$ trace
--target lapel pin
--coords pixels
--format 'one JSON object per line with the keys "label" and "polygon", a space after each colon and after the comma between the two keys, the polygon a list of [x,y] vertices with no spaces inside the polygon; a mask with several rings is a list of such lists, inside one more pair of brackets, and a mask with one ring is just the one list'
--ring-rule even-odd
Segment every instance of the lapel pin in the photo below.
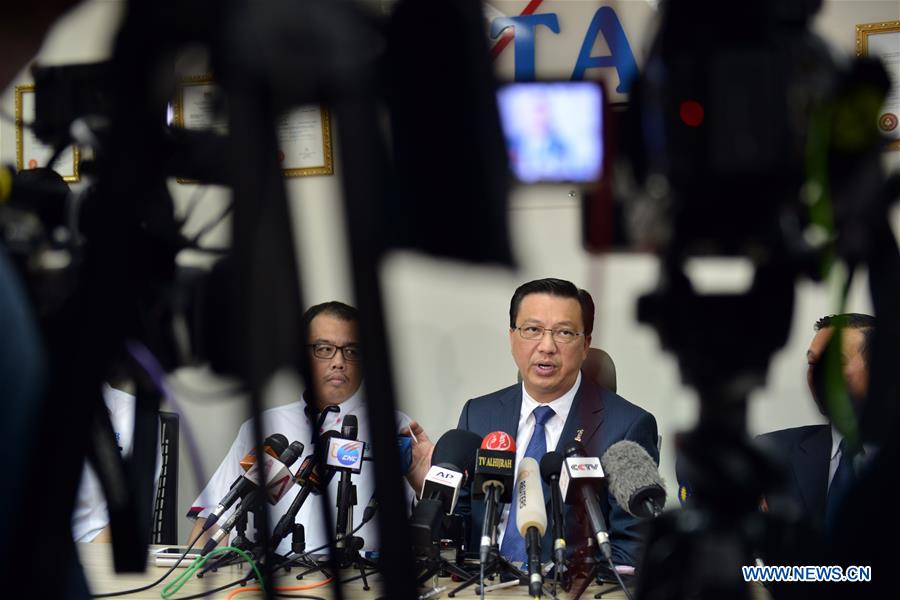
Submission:
{"label": "lapel pin", "polygon": [[578,429],[576,430],[575,441],[580,442],[582,441],[582,437],[584,433],[584,429],[582,428],[583,429]]}

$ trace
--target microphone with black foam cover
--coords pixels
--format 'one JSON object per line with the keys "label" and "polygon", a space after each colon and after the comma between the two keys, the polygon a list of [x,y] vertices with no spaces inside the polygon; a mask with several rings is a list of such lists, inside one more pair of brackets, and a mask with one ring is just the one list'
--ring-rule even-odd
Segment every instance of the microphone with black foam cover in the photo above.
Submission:
{"label": "microphone with black foam cover", "polygon": [[598,494],[605,490],[606,483],[599,457],[586,457],[582,444],[574,440],[566,445],[564,451],[565,457],[562,467],[559,486],[565,504],[577,504],[584,508],[592,535],[604,556],[611,562],[612,554],[606,522],[599,505]]}
{"label": "microphone with black foam cover", "polygon": [[518,470],[516,488],[516,526],[519,533],[525,541],[528,560],[529,584],[529,592],[532,597],[540,597],[543,583],[541,568],[541,552],[540,541],[546,531],[547,519],[538,463],[534,458],[524,457],[520,463]]}
{"label": "microphone with black foam cover", "polygon": [[560,452],[550,451],[543,456],[540,462],[540,471],[542,479],[546,482],[549,488],[552,518],[553,546],[553,553],[554,563],[559,567],[563,566],[565,559],[566,541],[564,535],[565,528],[562,507],[563,501],[559,486],[560,475],[564,458]]}
{"label": "microphone with black foam cover", "polygon": [[414,509],[410,519],[414,548],[425,549],[440,539],[441,527],[444,515],[453,514],[461,488],[466,485],[468,477],[475,471],[476,454],[481,443],[481,437],[472,432],[458,429],[453,429],[445,433],[436,443],[432,455],[432,464],[424,480],[419,501]]}
{"label": "microphone with black foam cover", "polygon": [[243,477],[253,477],[256,482],[260,476],[263,480],[263,489],[256,487],[243,499],[240,505],[207,542],[202,550],[200,555],[205,555],[212,551],[219,542],[223,538],[231,531],[243,514],[259,505],[264,498],[274,505],[284,494],[293,482],[293,477],[290,468],[297,460],[303,451],[303,444],[295,440],[277,459],[267,460],[267,455],[263,455],[262,467],[258,462]]}
{"label": "microphone with black foam cover", "polygon": [[[257,461],[256,450],[254,447],[240,462],[245,472],[237,478],[226,495],[212,511],[203,526],[202,531],[207,531],[220,517],[226,511],[240,498],[244,496],[256,487],[257,478],[248,478],[247,473]],[[284,435],[275,433],[267,437],[263,444],[263,459],[274,461],[288,448],[288,440]]]}
{"label": "microphone with black foam cover", "polygon": [[485,436],[476,454],[475,474],[472,489],[472,496],[476,499],[484,499],[485,509],[480,548],[480,557],[482,564],[487,562],[491,547],[494,543],[500,503],[508,503],[512,501],[516,444],[512,437],[506,432],[496,431]]}
{"label": "microphone with black foam cover", "polygon": [[657,464],[645,449],[638,443],[628,440],[622,440],[610,446],[600,460],[609,484],[609,490],[619,505],[631,515],[639,517],[656,517],[661,513],[665,504],[666,496],[664,483],[659,474]]}
{"label": "microphone with black foam cover", "polygon": [[[321,453],[312,453],[305,458],[294,477],[294,482],[301,488],[284,515],[280,518],[273,531],[272,541],[274,548],[290,533],[300,509],[310,494],[319,495],[329,484],[335,473],[333,469],[326,468]],[[320,436],[320,444],[327,447],[329,439],[339,435],[337,431],[329,430]]]}

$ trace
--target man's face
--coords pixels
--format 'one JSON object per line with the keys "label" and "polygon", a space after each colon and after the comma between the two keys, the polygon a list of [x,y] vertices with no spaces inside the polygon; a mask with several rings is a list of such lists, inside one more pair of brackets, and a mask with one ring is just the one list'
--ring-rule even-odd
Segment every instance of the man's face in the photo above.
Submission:
{"label": "man's face", "polygon": [[[590,345],[590,336],[578,336],[570,343],[561,343],[554,340],[550,332],[544,332],[540,338],[533,340],[523,339],[518,331],[510,329],[509,336],[513,358],[522,376],[526,391],[538,402],[547,403],[560,397],[573,386]],[[515,324],[519,328],[530,326],[556,330],[565,329],[578,333],[585,332],[580,304],[576,299],[553,296],[548,294],[537,293],[525,296],[519,306]]]}
{"label": "man's face", "polygon": [[[362,381],[362,367],[358,361],[347,361],[341,350],[337,350],[332,358],[328,359],[319,358],[313,355],[312,360],[312,379],[315,385],[320,408],[330,405],[336,405],[345,401],[357,391]],[[341,320],[327,314],[319,314],[311,321],[309,329],[310,344],[326,344],[343,347],[350,346],[358,346],[356,326],[353,322]]]}
{"label": "man's face", "polygon": [[[868,370],[861,351],[864,340],[864,332],[859,329],[846,328],[842,330],[841,358],[842,370],[849,394],[855,403],[865,398],[868,388]],[[823,358],[828,343],[833,333],[833,328],[827,327],[818,331],[814,337],[807,352],[808,366],[807,377],[808,385],[813,397],[817,396],[813,376],[813,369]]]}

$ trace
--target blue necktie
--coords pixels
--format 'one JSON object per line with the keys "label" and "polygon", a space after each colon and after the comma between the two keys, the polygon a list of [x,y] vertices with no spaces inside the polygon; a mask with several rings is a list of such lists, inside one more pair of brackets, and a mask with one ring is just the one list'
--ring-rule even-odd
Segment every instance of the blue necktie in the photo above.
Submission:
{"label": "blue necktie", "polygon": [[826,529],[831,530],[836,525],[840,506],[856,482],[856,475],[853,462],[854,454],[845,446],[845,440],[841,440],[839,447],[841,457],[828,491],[826,507]]}
{"label": "blue necktie", "polygon": [[[511,562],[525,562],[527,558],[524,538],[520,534],[516,526],[516,504],[514,495],[514,500],[511,504],[503,540],[500,551],[501,555]],[[553,409],[548,406],[538,406],[533,412],[535,419],[535,428],[525,452],[525,457],[530,457],[540,461],[547,451],[545,429],[545,425],[555,413]]]}

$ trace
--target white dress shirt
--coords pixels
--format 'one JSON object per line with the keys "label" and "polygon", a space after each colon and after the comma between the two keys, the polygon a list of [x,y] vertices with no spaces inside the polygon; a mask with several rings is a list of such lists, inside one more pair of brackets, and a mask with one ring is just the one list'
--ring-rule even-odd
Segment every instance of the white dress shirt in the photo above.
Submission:
{"label": "white dress shirt", "polygon": [[[532,412],[539,406],[548,406],[554,410],[555,415],[551,416],[544,426],[547,450],[551,451],[555,449],[558,443],[576,394],[581,384],[582,376],[580,370],[574,384],[565,394],[548,403],[539,403],[530,396],[522,382],[522,400],[516,438],[516,454],[515,471],[518,472],[518,466],[525,454],[535,428],[536,420]],[[511,506],[506,505],[500,517],[499,528],[498,544],[502,543]]]}

